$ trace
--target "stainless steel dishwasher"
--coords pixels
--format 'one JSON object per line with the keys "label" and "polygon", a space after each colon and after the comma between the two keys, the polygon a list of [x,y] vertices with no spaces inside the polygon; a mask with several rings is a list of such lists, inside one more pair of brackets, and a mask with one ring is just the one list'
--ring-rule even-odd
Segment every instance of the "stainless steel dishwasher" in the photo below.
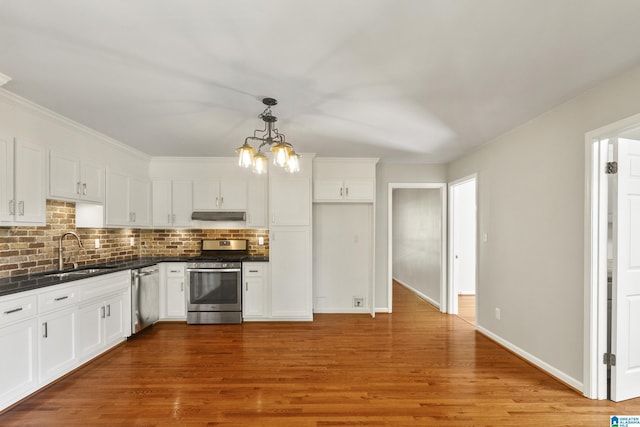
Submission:
{"label": "stainless steel dishwasher", "polygon": [[156,264],[155,266],[132,270],[132,296],[131,300],[132,304],[132,335],[151,325],[157,322],[159,318],[159,269]]}

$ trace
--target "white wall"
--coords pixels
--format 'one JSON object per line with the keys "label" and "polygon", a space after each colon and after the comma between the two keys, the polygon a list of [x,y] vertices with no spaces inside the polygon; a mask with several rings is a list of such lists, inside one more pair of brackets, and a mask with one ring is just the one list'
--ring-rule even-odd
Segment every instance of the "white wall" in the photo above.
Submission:
{"label": "white wall", "polygon": [[113,168],[134,175],[147,178],[149,173],[149,161],[150,157],[122,143],[22,98],[3,89],[0,89],[0,130],[5,136],[28,140],[49,149],[74,155],[81,159],[90,159],[104,166]]}
{"label": "white wall", "polygon": [[[313,276],[314,312],[319,313],[326,312],[333,313],[358,312],[370,313],[370,292],[372,280],[372,217],[373,211],[372,204],[334,203],[313,203]],[[362,298],[364,303],[360,308],[354,308],[353,297]]]}
{"label": "white wall", "polygon": [[388,183],[446,183],[446,165],[378,163],[376,171],[376,211],[375,220],[376,224],[375,235],[375,303],[376,311],[383,312],[388,311],[389,305],[387,290],[388,290]]}
{"label": "white wall", "polygon": [[[448,167],[448,177],[450,181],[478,172],[479,235],[487,234],[487,242],[480,241],[478,263],[479,275],[477,324],[481,330],[518,349],[529,358],[575,387],[582,388],[583,378],[584,302],[585,284],[583,274],[584,269],[585,153],[585,133],[640,112],[640,66],[567,102],[453,162]],[[495,308],[501,308],[501,321],[495,318]]]}
{"label": "white wall", "polygon": [[440,295],[442,256],[442,198],[440,189],[416,189],[399,188],[393,189],[392,224],[393,249],[392,276],[396,280],[420,293],[436,306],[440,307],[441,301]]}

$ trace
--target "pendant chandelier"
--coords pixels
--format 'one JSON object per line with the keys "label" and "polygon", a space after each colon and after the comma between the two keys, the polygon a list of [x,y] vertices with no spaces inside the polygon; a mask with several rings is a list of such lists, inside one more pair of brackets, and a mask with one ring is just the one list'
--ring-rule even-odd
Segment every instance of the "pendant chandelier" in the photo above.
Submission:
{"label": "pendant chandelier", "polygon": [[[235,150],[239,157],[239,166],[247,168],[251,167],[256,174],[266,173],[268,160],[261,148],[267,146],[273,154],[273,164],[280,167],[291,173],[299,172],[299,156],[294,150],[293,146],[289,143],[285,141],[285,135],[279,132],[274,125],[278,118],[272,114],[271,107],[277,105],[277,100],[273,98],[264,98],[262,101],[266,108],[258,117],[264,121],[264,129],[260,130],[254,130],[253,136],[247,137],[243,145]],[[258,150],[250,145],[249,141],[259,141]]]}

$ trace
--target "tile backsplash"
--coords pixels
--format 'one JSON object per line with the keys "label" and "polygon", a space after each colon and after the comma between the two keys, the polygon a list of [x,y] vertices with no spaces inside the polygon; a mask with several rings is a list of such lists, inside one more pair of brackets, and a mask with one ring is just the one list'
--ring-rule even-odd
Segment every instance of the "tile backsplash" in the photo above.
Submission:
{"label": "tile backsplash", "polygon": [[[110,228],[90,229],[84,228],[76,229],[75,214],[75,204],[71,203],[48,200],[46,226],[37,227],[33,226],[0,227],[0,277],[5,277],[49,271],[58,269],[58,243],[60,235],[69,231],[77,232],[83,243],[84,248],[80,249],[74,237],[69,236],[63,241],[65,266],[69,267],[73,261],[81,265],[128,260],[140,257],[159,256],[191,256],[199,254],[201,239],[233,238],[249,240],[249,253],[258,256],[267,256],[269,252],[268,230],[240,229],[193,229],[189,230],[161,229],[114,229]],[[263,237],[265,245],[258,245],[258,237]],[[99,238],[99,247],[95,246],[95,240]]]}

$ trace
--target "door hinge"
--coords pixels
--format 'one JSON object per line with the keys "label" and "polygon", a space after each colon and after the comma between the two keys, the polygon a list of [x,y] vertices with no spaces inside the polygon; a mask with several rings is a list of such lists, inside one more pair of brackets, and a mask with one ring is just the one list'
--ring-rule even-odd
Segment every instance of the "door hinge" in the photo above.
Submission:
{"label": "door hinge", "polygon": [[607,162],[606,167],[606,174],[617,174],[618,170],[618,163],[614,161],[612,162]]}
{"label": "door hinge", "polygon": [[604,353],[603,356],[603,364],[610,366],[616,366],[616,358],[615,354],[608,353]]}

